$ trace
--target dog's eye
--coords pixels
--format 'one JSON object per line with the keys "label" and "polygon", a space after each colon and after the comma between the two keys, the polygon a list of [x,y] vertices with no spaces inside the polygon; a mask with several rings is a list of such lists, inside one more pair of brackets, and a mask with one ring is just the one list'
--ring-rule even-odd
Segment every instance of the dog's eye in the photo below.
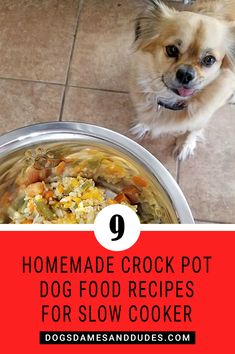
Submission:
{"label": "dog's eye", "polygon": [[208,67],[213,65],[216,61],[216,58],[214,56],[210,55],[207,56],[202,59],[202,64]]}
{"label": "dog's eye", "polygon": [[168,57],[173,58],[177,58],[179,56],[179,52],[178,48],[174,45],[169,45],[165,47],[166,51],[166,52],[168,56]]}

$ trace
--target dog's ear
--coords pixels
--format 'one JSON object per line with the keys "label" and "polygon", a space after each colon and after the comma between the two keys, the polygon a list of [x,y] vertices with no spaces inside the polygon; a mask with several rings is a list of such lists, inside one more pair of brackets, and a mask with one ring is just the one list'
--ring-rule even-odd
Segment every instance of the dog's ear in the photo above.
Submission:
{"label": "dog's ear", "polygon": [[152,45],[154,41],[159,35],[161,26],[162,26],[162,22],[167,20],[171,18],[175,11],[176,10],[171,9],[159,0],[148,0],[144,2],[146,3],[146,8],[142,14],[136,19],[135,28],[135,49],[144,49],[148,50],[148,48]]}
{"label": "dog's ear", "polygon": [[233,21],[229,23],[229,31],[228,35],[226,39],[226,48],[227,46],[226,54],[223,65],[224,66],[232,68],[234,71],[235,67],[235,21]]}

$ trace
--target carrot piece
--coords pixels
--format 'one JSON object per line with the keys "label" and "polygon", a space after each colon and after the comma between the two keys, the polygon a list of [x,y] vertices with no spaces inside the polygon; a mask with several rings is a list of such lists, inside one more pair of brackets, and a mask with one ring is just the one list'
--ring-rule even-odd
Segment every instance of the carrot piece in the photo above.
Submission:
{"label": "carrot piece", "polygon": [[123,193],[121,193],[117,195],[114,199],[116,202],[120,203],[125,202],[129,203],[129,201],[125,194]]}
{"label": "carrot piece", "polygon": [[24,179],[24,183],[27,185],[29,185],[36,182],[40,181],[40,170],[35,169],[33,166],[30,166],[26,169]]}
{"label": "carrot piece", "polygon": [[62,174],[64,171],[66,164],[64,161],[61,161],[55,168],[55,172],[57,176]]}
{"label": "carrot piece", "polygon": [[108,201],[107,199],[107,204],[110,205],[114,204],[118,204],[118,202],[117,201],[113,199],[109,199]]}
{"label": "carrot piece", "polygon": [[27,203],[27,208],[28,208],[30,213],[33,213],[35,208],[33,200],[29,200],[28,205]]}
{"label": "carrot piece", "polygon": [[135,204],[139,202],[139,199],[140,191],[136,186],[132,185],[128,186],[123,189],[123,192],[126,196],[131,202],[131,203]]}
{"label": "carrot piece", "polygon": [[50,190],[49,190],[45,192],[43,196],[44,196],[44,198],[48,200],[53,197],[53,192]]}
{"label": "carrot piece", "polygon": [[20,223],[25,224],[32,224],[32,220],[25,219]]}
{"label": "carrot piece", "polygon": [[26,194],[30,197],[33,197],[39,194],[43,194],[43,193],[45,189],[44,184],[41,182],[35,182],[37,183],[33,183],[27,186],[25,190]]}
{"label": "carrot piece", "polygon": [[140,187],[145,187],[149,184],[147,182],[143,177],[136,175],[137,176],[133,176],[132,181],[133,179],[134,184]]}
{"label": "carrot piece", "polygon": [[17,184],[20,185],[24,184],[27,186],[33,183],[37,182],[42,181],[48,177],[50,173],[51,172],[47,169],[38,170],[33,166],[29,166],[26,170],[23,177],[18,179],[17,180]]}

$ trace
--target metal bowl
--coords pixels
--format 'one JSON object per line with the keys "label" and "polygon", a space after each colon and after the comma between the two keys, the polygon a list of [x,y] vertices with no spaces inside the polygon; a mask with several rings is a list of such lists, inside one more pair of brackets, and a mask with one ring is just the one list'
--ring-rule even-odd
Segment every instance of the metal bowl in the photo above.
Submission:
{"label": "metal bowl", "polygon": [[7,185],[12,184],[25,163],[25,152],[29,150],[35,149],[39,146],[49,150],[58,151],[64,147],[68,150],[72,152],[83,147],[94,147],[123,158],[133,165],[140,175],[144,175],[150,182],[167,210],[169,214],[169,223],[177,223],[190,224],[194,223],[192,215],[186,200],[178,185],[170,174],[157,159],[137,143],[122,135],[107,129],[98,126],[80,123],[66,122],[52,122],[33,125],[18,129],[8,133],[0,137],[0,196],[7,187]]}

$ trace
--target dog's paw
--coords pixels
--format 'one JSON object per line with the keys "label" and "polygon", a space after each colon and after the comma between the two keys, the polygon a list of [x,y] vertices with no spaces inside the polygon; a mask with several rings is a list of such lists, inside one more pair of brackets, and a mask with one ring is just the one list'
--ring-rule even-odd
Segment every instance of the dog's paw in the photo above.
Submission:
{"label": "dog's paw", "polygon": [[187,144],[183,144],[183,145],[175,147],[173,154],[174,154],[175,159],[182,161],[186,160],[186,159],[194,154],[194,152],[196,144],[194,146]]}
{"label": "dog's paw", "polygon": [[174,148],[173,152],[174,158],[179,160],[182,161],[186,160],[188,158],[194,154],[194,151],[196,147],[196,140],[191,141],[189,142],[180,140],[182,139],[177,139],[175,148]]}
{"label": "dog's paw", "polygon": [[131,134],[135,136],[136,138],[136,139],[140,140],[144,138],[144,137],[150,133],[150,129],[149,128],[146,124],[142,123],[138,123],[136,124],[129,130]]}
{"label": "dog's paw", "polygon": [[200,142],[204,141],[203,129],[200,129],[200,130],[189,132],[183,135],[178,136],[176,140],[175,149],[173,150],[173,154],[176,159],[183,161],[194,154],[194,151],[198,142]]}

